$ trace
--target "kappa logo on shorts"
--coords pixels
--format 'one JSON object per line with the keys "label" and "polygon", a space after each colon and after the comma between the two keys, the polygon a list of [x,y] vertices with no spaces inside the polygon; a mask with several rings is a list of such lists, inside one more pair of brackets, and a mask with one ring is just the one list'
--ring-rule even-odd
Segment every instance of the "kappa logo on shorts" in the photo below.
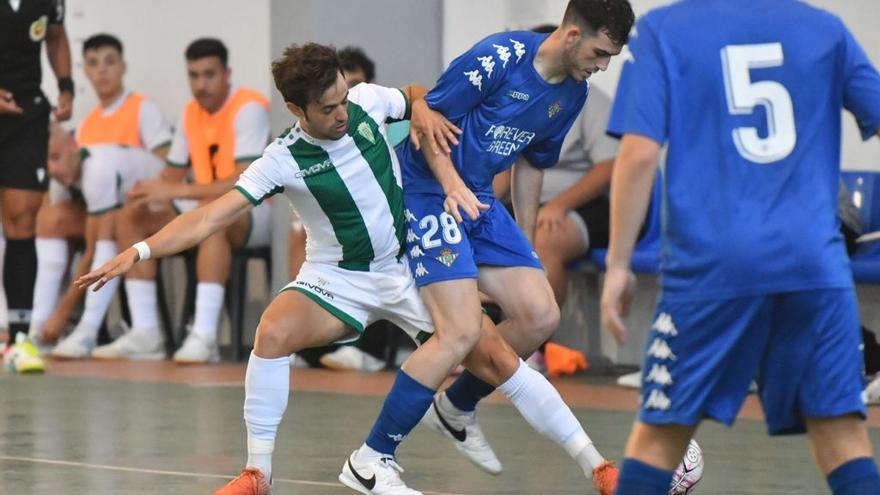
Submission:
{"label": "kappa logo on shorts", "polygon": [[429,274],[428,270],[424,267],[424,265],[420,262],[419,264],[418,262],[415,271],[415,277],[418,278]]}
{"label": "kappa logo on shorts", "polygon": [[440,262],[449,268],[454,263],[458,256],[459,255],[448,248],[442,248],[440,255],[435,258]]}
{"label": "kappa logo on shorts", "polygon": [[411,258],[417,258],[423,256],[424,256],[425,253],[424,253],[419,245],[414,245],[416,246],[413,246],[409,253]]}
{"label": "kappa logo on shorts", "polygon": [[674,384],[671,374],[665,365],[661,365],[654,363],[648,375],[645,380],[647,382],[652,382],[664,386],[668,386]]}
{"label": "kappa logo on shorts", "polygon": [[648,350],[648,355],[660,360],[676,360],[677,356],[672,351],[668,344],[665,340],[656,337],[652,342]]}
{"label": "kappa logo on shorts", "polygon": [[644,406],[646,409],[667,410],[671,407],[671,401],[662,390],[652,389],[647,401],[645,401]]}
{"label": "kappa logo on shorts", "polygon": [[663,335],[673,337],[677,336],[677,330],[671,316],[665,312],[661,312],[652,325],[652,329]]}
{"label": "kappa logo on shorts", "polygon": [[408,209],[405,209],[405,217],[407,221],[417,221],[417,217]]}
{"label": "kappa logo on shorts", "polygon": [[414,242],[420,239],[420,237],[415,234],[411,229],[408,229],[407,232],[406,237],[406,241],[409,242]]}

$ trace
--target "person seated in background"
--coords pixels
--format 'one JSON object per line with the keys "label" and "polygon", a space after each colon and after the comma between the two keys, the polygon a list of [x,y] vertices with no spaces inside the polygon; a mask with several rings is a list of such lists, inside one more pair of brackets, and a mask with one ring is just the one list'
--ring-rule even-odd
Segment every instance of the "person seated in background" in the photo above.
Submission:
{"label": "person seated in background", "polygon": [[[47,204],[54,206],[66,203],[73,203],[86,212],[84,233],[85,250],[77,268],[77,274],[84,274],[104,264],[116,254],[115,234],[118,209],[124,204],[127,192],[138,182],[156,177],[163,168],[162,159],[145,149],[117,144],[99,144],[81,148],[74,137],[54,122],[50,129],[48,172],[51,179]],[[95,341],[118,283],[105,292],[87,292],[83,312],[74,331],[51,351],[52,357],[76,359],[85,356],[82,348]],[[72,285],[66,293],[82,297],[83,291]],[[35,302],[48,295],[39,293],[35,295]],[[62,311],[72,311],[72,306],[58,308]]]}
{"label": "person seated in background", "polygon": [[[29,336],[37,344],[55,343],[68,324],[72,314],[81,301],[84,293],[71,285],[59,300],[61,285],[68,268],[69,241],[87,238],[84,255],[80,262],[77,276],[87,272],[94,262],[99,266],[116,255],[116,246],[112,236],[113,215],[102,215],[101,235],[89,229],[95,208],[87,208],[79,192],[70,195],[71,187],[76,191],[103,183],[103,178],[94,178],[95,163],[105,160],[105,152],[94,152],[81,178],[77,176],[63,184],[56,177],[71,178],[71,164],[59,166],[59,161],[64,160],[58,153],[66,153],[70,147],[68,136],[60,137],[64,130],[56,129],[50,139],[56,141],[56,155],[49,157],[50,191],[38,212],[36,245],[38,266]],[[86,151],[97,145],[114,145],[153,152],[160,161],[166,156],[171,136],[170,126],[155,103],[141,94],[127,89],[124,84],[125,66],[122,42],[110,34],[95,34],[83,42],[84,71],[100,102],[77,128],[75,145]],[[103,319],[106,308],[105,304],[102,310],[97,308],[85,312],[86,319],[77,327],[76,338],[95,334]],[[110,152],[114,159],[138,155],[120,171],[123,183],[131,177],[142,177],[144,172],[134,168],[147,162],[138,154]],[[119,193],[114,183],[110,184],[108,194]],[[52,175],[52,164],[65,170]],[[107,169],[109,173],[121,164],[109,164]],[[112,291],[108,291],[107,304],[112,297]],[[113,202],[113,209],[122,206]],[[64,346],[58,350],[65,355]]]}
{"label": "person seated in background", "polygon": [[[260,156],[270,137],[269,101],[257,91],[231,85],[227,48],[219,39],[201,38],[192,42],[184,52],[190,88],[194,97],[184,108],[172,139],[166,165],[159,178],[138,183],[128,194],[129,202],[119,213],[120,221],[117,225],[118,245],[128,246],[157,231],[181,213],[218,197],[232,188],[242,171],[256,158]],[[219,361],[217,334],[233,249],[268,245],[271,216],[271,205],[263,204],[204,241],[198,246],[195,315],[191,331],[173,357],[180,363],[201,363]],[[157,309],[156,262],[152,260],[140,264],[127,275],[125,285],[133,329],[112,343],[93,349],[91,357],[106,359],[161,359],[165,356]],[[194,180],[191,184],[184,181],[190,171]],[[94,344],[93,340],[85,344],[87,352]]]}
{"label": "person seated in background", "polygon": [[[390,323],[383,321],[370,326],[356,345],[336,345],[304,350],[291,359],[295,366],[321,365],[329,369],[348,371],[376,372],[385,369],[385,354],[390,346],[402,345],[410,351],[414,348],[405,336],[399,337],[402,331]],[[372,83],[375,78],[375,64],[364,52],[361,48],[349,46],[339,50],[338,55],[343,75],[350,89],[362,83]],[[306,235],[298,218],[294,218],[291,228],[290,239],[290,278],[295,279],[305,258]],[[408,135],[409,127],[407,120],[388,123],[389,139],[394,146]],[[396,361],[401,363],[406,353],[401,353]]]}

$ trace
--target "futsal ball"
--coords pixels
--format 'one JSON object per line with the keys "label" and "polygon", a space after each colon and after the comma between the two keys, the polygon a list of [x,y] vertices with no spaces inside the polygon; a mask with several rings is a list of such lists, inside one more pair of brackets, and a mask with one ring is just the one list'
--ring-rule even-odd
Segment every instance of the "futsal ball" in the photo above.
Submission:
{"label": "futsal ball", "polygon": [[694,488],[702,478],[704,467],[704,460],[702,450],[696,441],[692,439],[689,444],[687,450],[683,459],[675,471],[669,492],[669,495],[683,495],[695,492]]}

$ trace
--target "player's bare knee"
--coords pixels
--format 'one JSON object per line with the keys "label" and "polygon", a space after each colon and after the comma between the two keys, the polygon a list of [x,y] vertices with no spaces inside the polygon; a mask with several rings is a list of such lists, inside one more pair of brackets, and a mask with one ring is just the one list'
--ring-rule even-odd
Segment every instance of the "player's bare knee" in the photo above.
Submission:
{"label": "player's bare knee", "polygon": [[258,325],[255,337],[254,351],[259,357],[266,358],[276,358],[285,356],[297,351],[302,350],[297,348],[296,342],[291,341],[290,335],[284,322],[270,316],[263,315]]}
{"label": "player's bare knee", "polygon": [[554,299],[548,298],[544,301],[534,301],[523,308],[523,310],[517,316],[518,322],[517,326],[521,328],[527,329],[528,333],[526,337],[532,340],[537,345],[539,345],[548,339],[558,327],[560,319],[560,310]]}
{"label": "player's bare knee", "polygon": [[456,356],[461,361],[476,345],[480,337],[480,328],[479,323],[473,325],[451,327],[450,330],[437,332],[436,336],[440,345]]}
{"label": "player's bare knee", "polygon": [[6,236],[10,238],[22,238],[33,237],[36,233],[36,223],[38,209],[20,207],[16,207],[7,212],[3,212],[4,220],[4,225],[6,229]]}

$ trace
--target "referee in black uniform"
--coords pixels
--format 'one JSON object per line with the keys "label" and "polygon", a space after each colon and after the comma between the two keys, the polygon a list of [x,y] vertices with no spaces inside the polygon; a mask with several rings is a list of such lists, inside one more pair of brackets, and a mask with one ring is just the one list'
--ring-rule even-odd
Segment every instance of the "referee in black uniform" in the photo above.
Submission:
{"label": "referee in black uniform", "polygon": [[49,60],[58,81],[59,95],[54,117],[60,122],[71,118],[74,88],[71,76],[71,57],[68,39],[63,25],[64,13],[64,0],[0,0],[0,210],[6,241],[3,271],[3,284],[8,298],[10,342],[14,342],[15,334],[20,331],[27,332],[30,317],[36,269],[35,234],[36,215],[48,185],[46,169],[48,145],[48,125],[50,105],[41,89],[41,45],[45,38]]}

